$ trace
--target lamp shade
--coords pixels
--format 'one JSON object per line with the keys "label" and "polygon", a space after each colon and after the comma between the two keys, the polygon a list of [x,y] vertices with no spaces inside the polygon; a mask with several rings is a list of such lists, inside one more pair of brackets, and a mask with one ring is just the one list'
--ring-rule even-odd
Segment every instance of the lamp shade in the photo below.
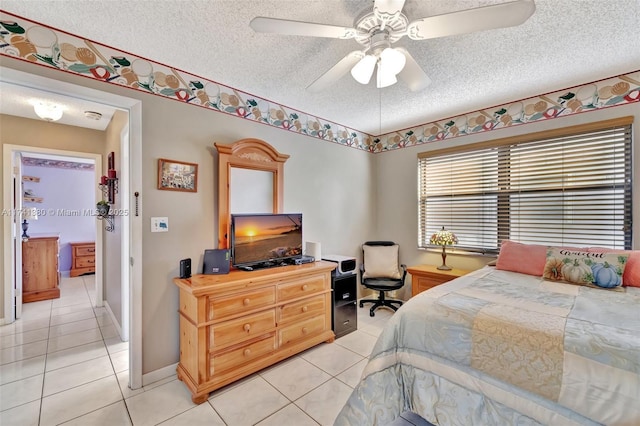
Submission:
{"label": "lamp shade", "polygon": [[443,225],[441,230],[433,234],[430,239],[430,244],[434,245],[443,246],[452,245],[458,243],[458,239],[454,233],[445,229]]}
{"label": "lamp shade", "polygon": [[60,119],[63,114],[63,110],[61,106],[53,103],[37,102],[39,103],[34,104],[34,110],[38,117],[47,121],[56,121]]}
{"label": "lamp shade", "polygon": [[24,208],[22,211],[22,218],[25,220],[38,220],[38,212],[37,208],[33,207],[31,208]]}
{"label": "lamp shade", "polygon": [[377,60],[376,56],[370,55],[365,55],[351,70],[351,74],[356,81],[362,84],[368,84],[374,71]]}
{"label": "lamp shade", "polygon": [[385,73],[387,72],[391,73],[395,76],[402,71],[406,63],[406,58],[404,54],[398,50],[388,47],[383,50],[380,54],[380,59],[383,64]]}
{"label": "lamp shade", "polygon": [[384,88],[392,85],[397,83],[396,75],[392,72],[388,72],[385,65],[382,61],[378,61],[377,80],[377,88]]}

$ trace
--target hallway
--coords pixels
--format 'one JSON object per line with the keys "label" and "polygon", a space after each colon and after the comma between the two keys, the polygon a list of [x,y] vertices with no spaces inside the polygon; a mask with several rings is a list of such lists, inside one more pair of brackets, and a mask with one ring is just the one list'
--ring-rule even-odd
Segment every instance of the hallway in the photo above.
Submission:
{"label": "hallway", "polygon": [[[128,343],[121,341],[106,309],[93,307],[95,299],[95,280],[93,275],[71,278],[63,278],[60,284],[61,298],[23,304],[23,316],[18,321],[0,328],[0,425],[18,425],[57,424],[105,406],[107,398],[118,404],[107,407],[112,412],[109,417],[118,424],[128,424],[128,414],[122,398],[134,394],[127,388],[129,359]],[[124,416],[121,423],[114,420],[120,415]]]}

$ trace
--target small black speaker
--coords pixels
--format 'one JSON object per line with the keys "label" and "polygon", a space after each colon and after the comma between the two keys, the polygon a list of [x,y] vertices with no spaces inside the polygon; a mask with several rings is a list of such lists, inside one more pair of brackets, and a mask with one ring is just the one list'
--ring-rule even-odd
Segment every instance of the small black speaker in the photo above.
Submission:
{"label": "small black speaker", "polygon": [[190,278],[191,276],[191,260],[192,259],[188,258],[180,261],[180,278]]}

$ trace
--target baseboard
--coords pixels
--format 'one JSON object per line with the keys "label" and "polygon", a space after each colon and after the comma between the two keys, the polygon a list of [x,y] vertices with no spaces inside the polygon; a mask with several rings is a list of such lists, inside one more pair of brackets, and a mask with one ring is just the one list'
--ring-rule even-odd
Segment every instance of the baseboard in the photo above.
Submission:
{"label": "baseboard", "polygon": [[170,365],[148,373],[147,374],[143,374],[142,379],[142,385],[145,386],[163,379],[176,375],[176,369],[179,363],[175,363]]}
{"label": "baseboard", "polygon": [[123,335],[121,326],[119,322],[118,322],[107,301],[104,302],[104,307],[107,311],[118,334],[121,340]]}

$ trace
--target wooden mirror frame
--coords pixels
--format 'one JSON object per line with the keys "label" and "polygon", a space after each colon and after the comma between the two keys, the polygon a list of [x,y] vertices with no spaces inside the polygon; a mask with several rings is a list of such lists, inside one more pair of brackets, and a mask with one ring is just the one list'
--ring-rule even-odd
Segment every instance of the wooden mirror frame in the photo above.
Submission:
{"label": "wooden mirror frame", "polygon": [[218,247],[222,249],[229,248],[230,216],[230,188],[231,168],[235,167],[253,170],[273,172],[273,213],[282,212],[284,191],[284,164],[290,155],[280,153],[273,147],[261,139],[248,138],[237,141],[231,144],[214,143],[219,155],[218,162],[218,214],[219,218]]}

